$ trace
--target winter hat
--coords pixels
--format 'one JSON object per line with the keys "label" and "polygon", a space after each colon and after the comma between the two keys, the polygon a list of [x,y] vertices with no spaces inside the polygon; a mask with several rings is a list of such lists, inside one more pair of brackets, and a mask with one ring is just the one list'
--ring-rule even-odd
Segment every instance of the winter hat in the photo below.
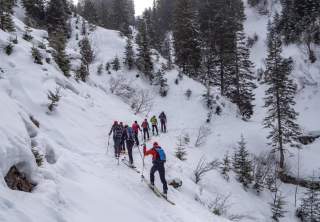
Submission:
{"label": "winter hat", "polygon": [[154,147],[158,147],[159,146],[157,142],[154,142],[153,145]]}

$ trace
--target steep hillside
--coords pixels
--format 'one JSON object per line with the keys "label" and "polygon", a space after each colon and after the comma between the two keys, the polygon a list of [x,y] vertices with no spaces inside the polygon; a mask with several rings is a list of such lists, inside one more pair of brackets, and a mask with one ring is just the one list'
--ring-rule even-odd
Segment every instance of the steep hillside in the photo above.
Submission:
{"label": "steep hillside", "polygon": [[[238,115],[236,106],[224,98],[216,97],[216,104],[222,107],[222,115],[214,115],[211,123],[206,124],[207,113],[202,96],[206,88],[194,80],[184,77],[176,84],[178,71],[174,69],[166,73],[169,86],[169,93],[167,97],[160,97],[157,86],[152,86],[135,70],[130,72],[124,67],[108,74],[104,67],[101,75],[97,74],[98,67],[112,61],[116,56],[123,57],[126,40],[118,32],[98,27],[88,35],[95,53],[95,60],[90,66],[91,75],[86,83],[76,81],[73,77],[67,78],[63,76],[48,50],[47,33],[41,30],[32,30],[33,41],[29,42],[22,39],[25,25],[18,19],[24,15],[20,12],[14,20],[17,31],[18,44],[14,45],[13,52],[10,56],[0,51],[0,192],[0,222],[39,221],[47,222],[132,221],[200,222],[209,221],[270,221],[271,212],[269,204],[272,200],[272,193],[266,190],[257,195],[252,189],[246,190],[235,180],[235,175],[231,172],[229,181],[222,177],[218,168],[207,173],[197,185],[194,181],[193,171],[202,157],[207,161],[221,160],[228,151],[231,156],[242,134],[246,138],[248,150],[255,155],[266,154],[270,151],[266,137],[268,130],[263,129],[262,122],[265,113],[263,108],[264,86],[260,84],[256,91],[255,114],[251,120],[245,123]],[[169,188],[169,198],[176,202],[176,207],[155,196],[141,180],[141,176],[121,163],[119,166],[113,156],[113,143],[108,144],[108,133],[114,119],[130,124],[135,120],[142,121],[145,117],[150,118],[153,114],[157,115],[164,110],[168,117],[168,133],[152,138],[148,143],[149,147],[155,140],[159,142],[167,152],[168,159],[166,165],[168,181],[177,178],[184,182],[180,189]],[[318,117],[319,102],[320,64],[308,64],[299,48],[295,46],[290,46],[285,49],[285,54],[294,58],[296,65],[294,77],[300,88],[297,98],[297,109],[300,113],[299,121],[305,132],[319,131],[320,121]],[[252,49],[252,58],[257,68],[264,67],[267,16],[258,15],[254,9],[247,8],[246,32],[250,37],[256,32],[259,36],[259,40]],[[147,112],[135,115],[128,98],[118,96],[109,89],[117,79],[136,90],[143,89],[151,95],[153,105]],[[320,153],[318,139],[300,152],[300,176],[310,177],[320,166],[317,160]],[[15,165],[36,186],[32,193],[19,192],[8,188],[4,179],[10,168]],[[72,34],[66,50],[71,55],[73,68],[79,67],[79,41],[82,37],[73,17],[71,22]],[[296,221],[294,214],[294,186],[282,184],[280,189],[286,198],[288,212],[282,221]],[[175,156],[175,149],[180,135],[191,137],[186,149],[187,153],[187,161],[180,161]],[[47,95],[49,90],[54,92],[56,88],[60,89],[61,98],[55,112],[49,112]],[[44,65],[35,64],[31,56],[31,48],[44,42],[47,50],[41,49]],[[144,171],[138,148],[134,148],[134,163],[147,176],[151,165],[151,159],[147,158]],[[194,146],[201,125],[212,132],[200,147]],[[291,149],[288,155],[292,174],[297,175],[297,151]],[[44,159],[43,165],[38,168],[31,149],[37,149]],[[0,30],[0,44],[3,48],[13,36]],[[157,69],[165,59],[154,57]],[[190,99],[186,98],[185,93],[189,88],[192,92]],[[221,215],[217,216],[211,211],[218,210]],[[303,190],[299,189],[298,198],[303,194]],[[40,126],[36,127],[34,119],[38,121]],[[45,58],[50,58],[50,63],[45,62]],[[156,185],[160,187],[159,178]]]}

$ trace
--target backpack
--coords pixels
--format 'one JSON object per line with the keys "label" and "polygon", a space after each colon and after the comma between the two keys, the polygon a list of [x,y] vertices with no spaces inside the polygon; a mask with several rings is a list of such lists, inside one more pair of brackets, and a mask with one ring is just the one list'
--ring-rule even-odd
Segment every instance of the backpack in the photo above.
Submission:
{"label": "backpack", "polygon": [[157,147],[158,148],[155,148],[156,153],[157,151],[157,159],[155,160],[162,162],[166,162],[166,155],[164,151],[161,147]]}
{"label": "backpack", "polygon": [[114,129],[114,137],[119,138],[121,138],[122,137],[123,129],[121,126],[116,126]]}
{"label": "backpack", "polygon": [[141,126],[144,128],[142,129],[147,129],[148,127],[148,122],[144,121]]}
{"label": "backpack", "polygon": [[128,127],[127,132],[127,134],[128,140],[133,141],[134,141],[133,133],[133,129],[130,127]]}

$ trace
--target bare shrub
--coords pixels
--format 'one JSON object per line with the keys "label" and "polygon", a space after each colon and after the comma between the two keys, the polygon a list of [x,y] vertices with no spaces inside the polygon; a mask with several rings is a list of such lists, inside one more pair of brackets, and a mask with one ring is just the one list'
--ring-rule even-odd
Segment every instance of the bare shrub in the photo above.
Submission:
{"label": "bare shrub", "polygon": [[208,127],[204,125],[202,126],[198,129],[197,137],[195,143],[195,147],[198,147],[202,145],[206,142],[207,137],[211,134],[211,129]]}
{"label": "bare shrub", "polygon": [[150,92],[146,90],[140,90],[135,93],[134,97],[132,97],[131,102],[131,107],[135,113],[135,115],[141,113],[145,113],[145,112],[149,113],[153,105],[153,98]]}
{"label": "bare shrub", "polygon": [[136,92],[136,91],[131,85],[131,84],[130,80],[121,75],[115,78],[113,77],[111,77],[110,82],[110,91],[111,93],[116,95],[123,99],[125,102],[129,103],[130,99],[135,96]]}
{"label": "bare shrub", "polygon": [[210,162],[207,162],[205,159],[205,157],[201,157],[198,163],[196,168],[193,173],[194,173],[194,182],[197,184],[201,181],[202,177],[208,172],[219,167],[220,163],[217,159],[214,160]]}
{"label": "bare shrub", "polygon": [[226,195],[218,194],[214,200],[210,203],[208,207],[209,207],[210,211],[214,214],[220,216],[227,215],[227,209],[230,207],[229,200],[231,196],[230,194]]}

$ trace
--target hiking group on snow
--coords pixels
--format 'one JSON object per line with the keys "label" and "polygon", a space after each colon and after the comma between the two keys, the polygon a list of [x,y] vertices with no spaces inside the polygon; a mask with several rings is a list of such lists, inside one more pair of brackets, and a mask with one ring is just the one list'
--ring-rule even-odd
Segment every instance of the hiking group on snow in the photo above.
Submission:
{"label": "hiking group on snow", "polygon": [[[114,152],[115,158],[119,160],[121,154],[125,154],[127,149],[129,160],[128,167],[134,168],[132,152],[134,145],[136,145],[140,151],[139,147],[140,143],[139,138],[139,131],[143,137],[143,158],[141,154],[142,159],[150,154],[152,157],[152,161],[153,165],[150,171],[150,188],[155,190],[154,183],[154,175],[158,170],[160,177],[160,179],[163,185],[163,194],[166,195],[168,190],[167,183],[165,177],[165,169],[164,164],[166,161],[166,156],[164,151],[158,143],[159,142],[154,142],[152,148],[147,151],[146,142],[150,140],[150,124],[146,118],[139,126],[138,121],[134,121],[131,127],[128,125],[121,122],[115,121],[111,128],[109,132],[109,139],[112,133],[113,137],[114,147]],[[151,125],[152,129],[152,136],[159,135],[158,125],[158,121],[157,116],[153,115],[150,120]],[[159,116],[160,123],[161,127],[161,132],[166,134],[167,130],[167,118],[165,113],[161,112]]]}

